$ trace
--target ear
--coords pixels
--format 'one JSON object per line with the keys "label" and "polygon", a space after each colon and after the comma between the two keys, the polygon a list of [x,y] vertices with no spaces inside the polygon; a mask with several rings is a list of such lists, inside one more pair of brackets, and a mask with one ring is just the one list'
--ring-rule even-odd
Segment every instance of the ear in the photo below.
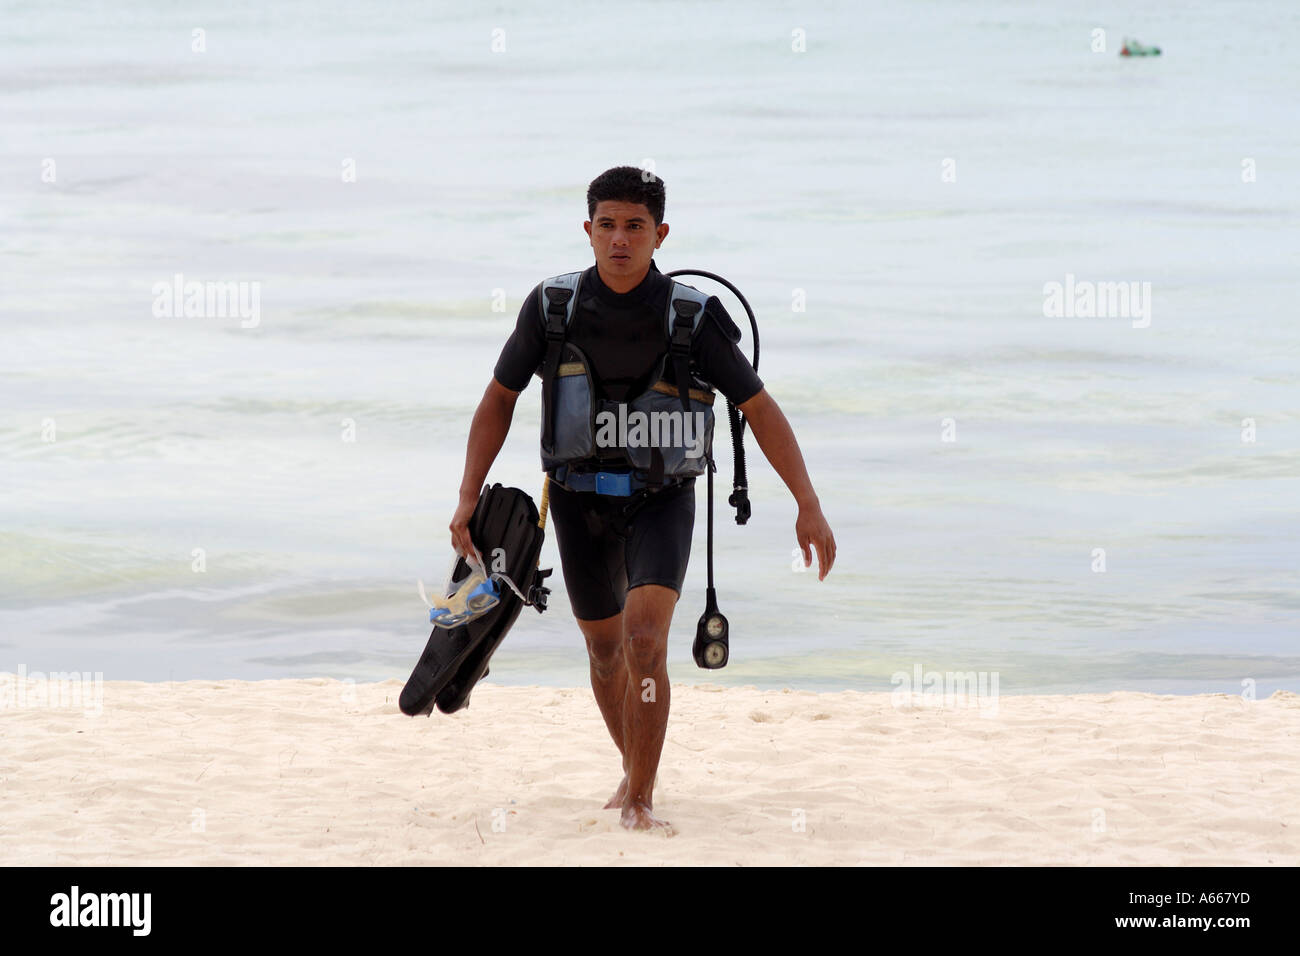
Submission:
{"label": "ear", "polygon": [[665,222],[660,225],[656,231],[657,235],[656,250],[661,245],[663,241],[669,233],[669,225]]}

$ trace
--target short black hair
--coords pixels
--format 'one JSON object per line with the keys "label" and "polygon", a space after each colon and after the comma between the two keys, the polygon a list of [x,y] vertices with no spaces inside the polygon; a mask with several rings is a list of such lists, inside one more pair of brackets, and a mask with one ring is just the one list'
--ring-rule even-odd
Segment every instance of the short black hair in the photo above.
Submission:
{"label": "short black hair", "polygon": [[590,183],[587,193],[588,213],[589,219],[593,219],[598,202],[604,201],[619,201],[646,205],[657,227],[663,223],[666,197],[664,183],[654,174],[632,166],[620,166],[606,170]]}

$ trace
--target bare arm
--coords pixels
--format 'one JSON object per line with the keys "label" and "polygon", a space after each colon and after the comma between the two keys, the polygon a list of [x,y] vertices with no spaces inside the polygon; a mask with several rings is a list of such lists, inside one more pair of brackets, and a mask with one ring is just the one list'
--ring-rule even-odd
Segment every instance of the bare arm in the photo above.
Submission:
{"label": "bare arm", "polygon": [[800,511],[796,522],[796,536],[804,557],[805,567],[811,564],[810,544],[817,549],[820,580],[824,579],[834,563],[835,544],[832,532],[822,513],[819,500],[815,493],[793,430],[779,406],[763,388],[753,397],[737,407],[745,416],[763,453],[790,490]]}
{"label": "bare arm", "polygon": [[464,470],[459,492],[459,503],[449,527],[454,550],[462,556],[477,552],[469,535],[468,523],[477,504],[480,493],[488,472],[503,444],[511,423],[516,402],[520,393],[506,388],[493,378],[487,387],[473,417],[470,428]]}

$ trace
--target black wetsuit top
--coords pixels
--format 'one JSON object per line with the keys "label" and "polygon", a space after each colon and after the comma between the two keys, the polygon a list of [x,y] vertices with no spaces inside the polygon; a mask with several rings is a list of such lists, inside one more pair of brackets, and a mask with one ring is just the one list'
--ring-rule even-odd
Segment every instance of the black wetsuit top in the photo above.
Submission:
{"label": "black wetsuit top", "polygon": [[[650,583],[671,588],[680,594],[689,558],[694,518],[694,478],[656,492],[637,504],[635,515],[628,515],[629,499],[586,492],[569,492],[561,485],[551,486],[550,510],[561,557],[564,580],[576,618],[599,621],[622,612],[628,589]],[[671,280],[662,274],[652,260],[649,272],[637,288],[622,294],[611,291],[601,280],[594,264],[583,273],[580,296],[565,337],[586,355],[600,397],[620,402],[645,390],[668,349],[666,317]],[[756,395],[764,385],[737,345],[739,330],[716,297],[710,297],[689,355],[693,374],[739,405]],[[546,351],[545,324],[538,302],[539,283],[522,303],[515,329],[503,349],[493,372],[498,383],[514,391],[523,391],[534,374],[540,377]],[[677,384],[670,361],[663,367],[664,378]]]}
{"label": "black wetsuit top", "polygon": [[[601,280],[595,264],[584,271],[579,299],[565,337],[587,356],[597,387],[608,401],[623,401],[649,387],[660,358],[669,351],[665,319],[672,280],[662,274],[652,259],[649,272],[636,288],[624,294],[611,291]],[[705,318],[692,342],[690,358],[693,375],[712,386],[737,405],[755,396],[764,384],[737,345],[741,333],[716,296],[711,296],[706,303]],[[514,391],[524,391],[532,375],[540,377],[546,351],[545,323],[538,304],[539,283],[523,301],[515,328],[499,356],[493,375],[501,385]],[[676,384],[671,361],[665,364],[664,379]]]}

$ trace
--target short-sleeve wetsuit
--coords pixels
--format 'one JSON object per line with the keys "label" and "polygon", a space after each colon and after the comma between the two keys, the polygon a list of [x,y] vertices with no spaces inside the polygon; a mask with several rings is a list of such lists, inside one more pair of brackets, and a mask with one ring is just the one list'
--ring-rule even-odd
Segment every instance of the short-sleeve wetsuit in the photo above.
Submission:
{"label": "short-sleeve wetsuit", "polygon": [[[628,590],[643,584],[659,584],[680,593],[689,557],[695,510],[694,478],[632,500],[588,492],[571,492],[551,482],[549,511],[558,542],[566,588],[577,619],[600,620],[622,612]],[[565,337],[585,352],[602,398],[620,402],[646,388],[668,346],[665,319],[672,280],[662,274],[652,260],[649,273],[637,287],[626,293],[613,292],[601,280],[595,265],[585,271],[580,296]],[[707,299],[705,318],[690,347],[693,373],[738,405],[758,394],[764,384],[737,345],[739,330],[716,297]],[[540,376],[546,350],[544,324],[535,287],[521,307],[515,328],[497,360],[493,375],[503,387],[523,392],[533,375]],[[673,382],[672,364],[665,364],[664,377]]]}

